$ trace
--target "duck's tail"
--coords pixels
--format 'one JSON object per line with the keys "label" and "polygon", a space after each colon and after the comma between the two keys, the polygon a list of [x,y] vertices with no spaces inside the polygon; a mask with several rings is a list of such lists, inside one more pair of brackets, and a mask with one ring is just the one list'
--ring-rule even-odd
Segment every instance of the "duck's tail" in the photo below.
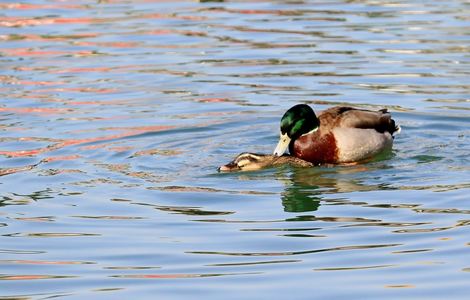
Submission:
{"label": "duck's tail", "polygon": [[395,127],[395,132],[394,130],[393,134],[400,134],[402,129],[401,130],[401,126],[397,125]]}
{"label": "duck's tail", "polygon": [[396,124],[394,130],[391,134],[393,139],[394,139],[396,135],[401,133],[401,126],[397,125]]}
{"label": "duck's tail", "polygon": [[382,114],[387,116],[387,120],[386,125],[387,123],[387,128],[386,130],[393,136],[400,133],[401,131],[401,127],[395,123],[395,120],[391,118],[391,114],[389,113],[387,109],[381,109],[378,111],[382,113]]}

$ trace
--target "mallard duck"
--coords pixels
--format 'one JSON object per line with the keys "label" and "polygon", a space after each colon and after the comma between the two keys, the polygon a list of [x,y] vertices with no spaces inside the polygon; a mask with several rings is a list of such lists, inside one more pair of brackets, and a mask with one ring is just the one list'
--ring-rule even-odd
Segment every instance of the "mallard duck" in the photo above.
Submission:
{"label": "mallard duck", "polygon": [[230,171],[247,171],[258,170],[263,168],[285,164],[300,167],[310,167],[314,165],[311,163],[295,157],[287,155],[278,156],[265,154],[249,153],[245,152],[240,154],[231,162],[227,164],[220,167],[219,171],[225,172]]}
{"label": "mallard duck", "polygon": [[291,155],[310,162],[316,165],[321,164],[331,164],[354,163],[373,157],[386,149],[391,149],[395,133],[400,132],[400,127],[396,125],[389,112],[385,109],[375,111],[338,106],[330,108],[320,113],[317,117],[311,107],[305,104],[298,104],[289,109],[282,117],[280,125],[280,139],[274,151],[274,155],[281,156],[288,150]]}

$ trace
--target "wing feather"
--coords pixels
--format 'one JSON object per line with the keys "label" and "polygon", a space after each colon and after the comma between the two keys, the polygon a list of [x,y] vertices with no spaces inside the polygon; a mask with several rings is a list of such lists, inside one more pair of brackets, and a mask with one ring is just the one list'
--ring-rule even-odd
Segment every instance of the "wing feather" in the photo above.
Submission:
{"label": "wing feather", "polygon": [[383,109],[376,111],[362,109],[358,109],[350,107],[333,107],[322,112],[319,116],[321,126],[325,126],[350,128],[373,129],[381,133],[388,131],[391,134],[399,130],[387,109]]}

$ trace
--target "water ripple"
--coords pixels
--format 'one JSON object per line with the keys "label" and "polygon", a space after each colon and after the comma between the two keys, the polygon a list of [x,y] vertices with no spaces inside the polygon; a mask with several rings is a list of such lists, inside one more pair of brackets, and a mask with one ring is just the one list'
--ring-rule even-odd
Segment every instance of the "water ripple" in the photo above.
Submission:
{"label": "water ripple", "polygon": [[[297,299],[364,298],[391,299],[412,298],[441,299],[444,294],[459,299],[468,299],[469,193],[469,117],[468,5],[462,0],[426,3],[419,1],[187,1],[39,1],[33,3],[7,2],[0,4],[0,64],[0,221],[1,264],[0,299],[40,299],[57,297],[180,298],[199,293],[210,299],[277,298],[296,294]],[[327,166],[303,169],[283,166],[252,172],[219,174],[216,168],[242,152],[272,153],[278,136],[280,116],[290,107],[299,102],[310,104],[317,112],[337,104],[375,110],[387,108],[402,129],[391,152],[355,166]],[[341,289],[329,288],[334,281]]]}
{"label": "water ripple", "polygon": [[352,250],[371,249],[387,247],[394,247],[402,245],[400,244],[379,244],[375,245],[367,245],[345,246],[337,247],[321,249],[317,249],[301,251],[296,251],[274,252],[253,252],[249,253],[233,252],[228,252],[206,251],[189,251],[186,253],[193,254],[219,255],[236,256],[283,256],[300,255],[318,253],[334,251],[345,251]]}

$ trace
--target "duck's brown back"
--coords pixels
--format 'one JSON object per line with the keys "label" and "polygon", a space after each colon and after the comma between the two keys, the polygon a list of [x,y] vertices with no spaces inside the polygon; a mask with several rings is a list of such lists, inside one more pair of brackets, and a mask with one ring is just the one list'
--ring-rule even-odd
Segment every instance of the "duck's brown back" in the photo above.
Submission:
{"label": "duck's brown back", "polygon": [[391,117],[390,113],[385,109],[374,111],[349,107],[342,107],[338,106],[326,110],[319,114],[318,118],[320,122],[320,126],[327,130],[338,127],[349,128],[374,129],[378,132],[382,133],[388,131],[391,135],[398,130],[394,120]]}

